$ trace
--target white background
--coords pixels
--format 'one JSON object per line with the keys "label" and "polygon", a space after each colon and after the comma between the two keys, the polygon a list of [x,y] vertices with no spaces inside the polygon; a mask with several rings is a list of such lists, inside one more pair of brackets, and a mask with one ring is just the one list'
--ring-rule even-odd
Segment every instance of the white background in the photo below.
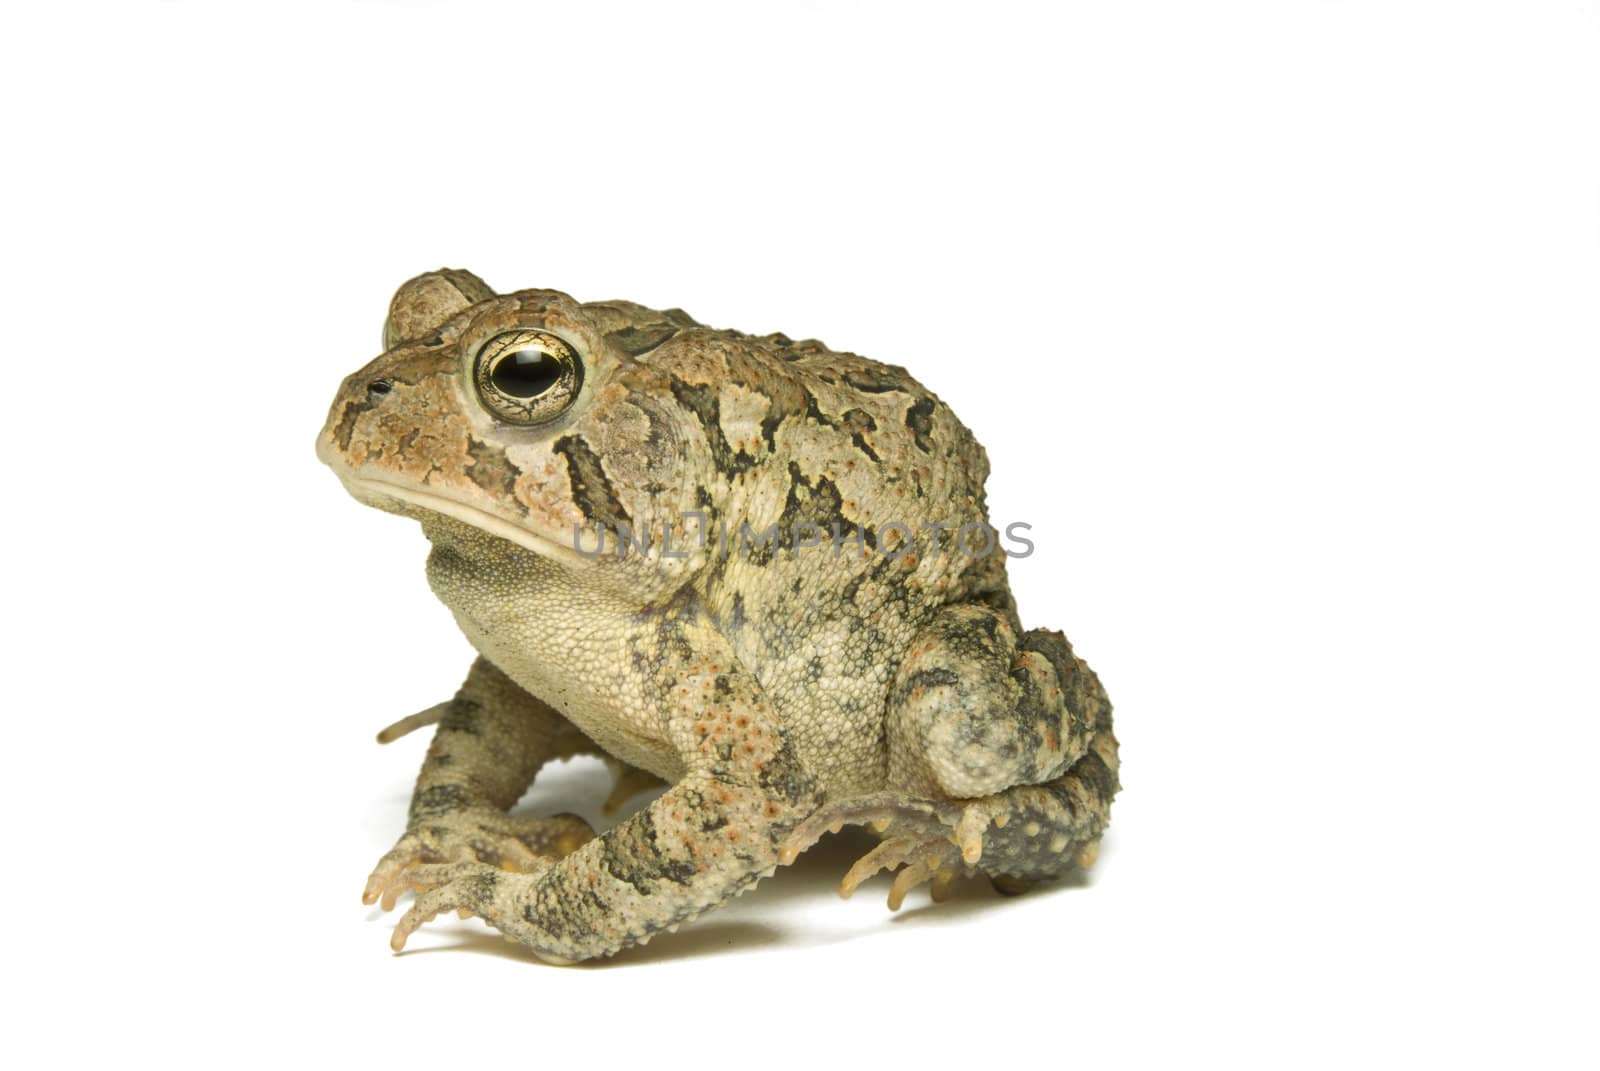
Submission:
{"label": "white background", "polygon": [[[1008,1066],[1594,1065],[1596,660],[1596,362],[1600,349],[1600,15],[1593,3],[1268,3],[597,5],[33,5],[3,27],[6,569],[5,937],[10,1049],[43,1064],[81,1057],[365,1066]],[[937,909],[920,892],[891,917],[882,877],[846,904],[830,891],[860,843],[834,843],[688,931],[596,967],[548,969],[472,922],[438,921],[392,957],[387,919],[357,903],[366,871],[399,832],[425,733],[380,750],[372,731],[453,691],[471,655],[425,586],[415,525],[359,507],[313,459],[312,443],[339,379],[373,356],[388,295],[407,276],[443,265],[467,267],[502,289],[542,286],[686,309],[713,325],[809,337],[911,367],[988,445],[994,517],[1034,523],[1039,553],[1012,568],[1025,623],[1064,629],[1109,685],[1126,764],[1112,832],[1089,880],[1013,901],[973,888]],[[542,779],[527,805],[593,811],[607,778],[579,763]]]}

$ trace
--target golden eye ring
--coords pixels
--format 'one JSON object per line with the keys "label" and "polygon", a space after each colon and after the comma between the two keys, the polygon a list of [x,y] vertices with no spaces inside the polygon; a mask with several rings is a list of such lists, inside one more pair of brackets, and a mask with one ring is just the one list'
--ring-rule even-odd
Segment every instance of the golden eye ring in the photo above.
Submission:
{"label": "golden eye ring", "polygon": [[582,366],[573,347],[560,337],[545,331],[526,329],[505,332],[490,339],[480,348],[475,360],[474,380],[480,400],[489,411],[504,422],[525,426],[538,425],[554,419],[567,409],[577,397],[582,383]]}

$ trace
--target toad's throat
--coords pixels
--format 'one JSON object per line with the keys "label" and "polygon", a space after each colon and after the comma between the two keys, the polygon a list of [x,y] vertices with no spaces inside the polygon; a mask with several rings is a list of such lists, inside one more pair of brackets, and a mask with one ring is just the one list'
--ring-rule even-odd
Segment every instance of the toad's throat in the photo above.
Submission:
{"label": "toad's throat", "polygon": [[385,511],[413,517],[419,512],[437,514],[509,542],[542,557],[570,565],[591,564],[572,547],[473,506],[428,491],[369,478],[340,475],[347,489],[359,501]]}

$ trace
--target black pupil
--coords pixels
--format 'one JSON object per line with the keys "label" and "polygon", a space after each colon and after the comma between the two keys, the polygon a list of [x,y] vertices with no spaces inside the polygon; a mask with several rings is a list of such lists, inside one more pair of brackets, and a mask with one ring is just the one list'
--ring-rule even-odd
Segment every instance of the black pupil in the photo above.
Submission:
{"label": "black pupil", "polygon": [[561,378],[562,364],[541,349],[529,347],[517,350],[501,358],[492,370],[490,378],[496,388],[505,394],[519,398],[530,398],[545,393]]}

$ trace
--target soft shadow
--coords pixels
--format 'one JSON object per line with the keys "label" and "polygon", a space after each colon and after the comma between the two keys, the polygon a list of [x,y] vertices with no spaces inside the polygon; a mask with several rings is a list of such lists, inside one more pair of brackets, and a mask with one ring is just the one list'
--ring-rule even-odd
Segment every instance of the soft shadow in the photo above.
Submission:
{"label": "soft shadow", "polygon": [[[782,940],[781,931],[757,924],[708,922],[704,925],[684,929],[679,935],[660,935],[654,944],[625,951],[610,959],[588,961],[570,965],[569,970],[601,970],[645,963],[687,959],[741,948],[750,949],[777,944]],[[453,931],[449,942],[407,949],[393,955],[398,959],[446,952],[485,955],[549,968],[532,950],[520,944],[510,942],[496,932],[485,929]],[[651,954],[658,947],[661,954]]]}
{"label": "soft shadow", "polygon": [[539,965],[543,965],[536,955],[526,946],[508,941],[496,931],[484,928],[472,930],[450,930],[451,942],[409,947],[392,954],[394,958],[404,959],[446,952],[455,953],[462,952],[515,960]]}
{"label": "soft shadow", "polygon": [[686,925],[678,934],[659,934],[649,945],[630,948],[607,959],[595,960],[582,965],[597,970],[606,970],[680,961],[711,955],[773,947],[787,942],[787,935],[776,927],[750,922],[720,922],[710,919]]}

